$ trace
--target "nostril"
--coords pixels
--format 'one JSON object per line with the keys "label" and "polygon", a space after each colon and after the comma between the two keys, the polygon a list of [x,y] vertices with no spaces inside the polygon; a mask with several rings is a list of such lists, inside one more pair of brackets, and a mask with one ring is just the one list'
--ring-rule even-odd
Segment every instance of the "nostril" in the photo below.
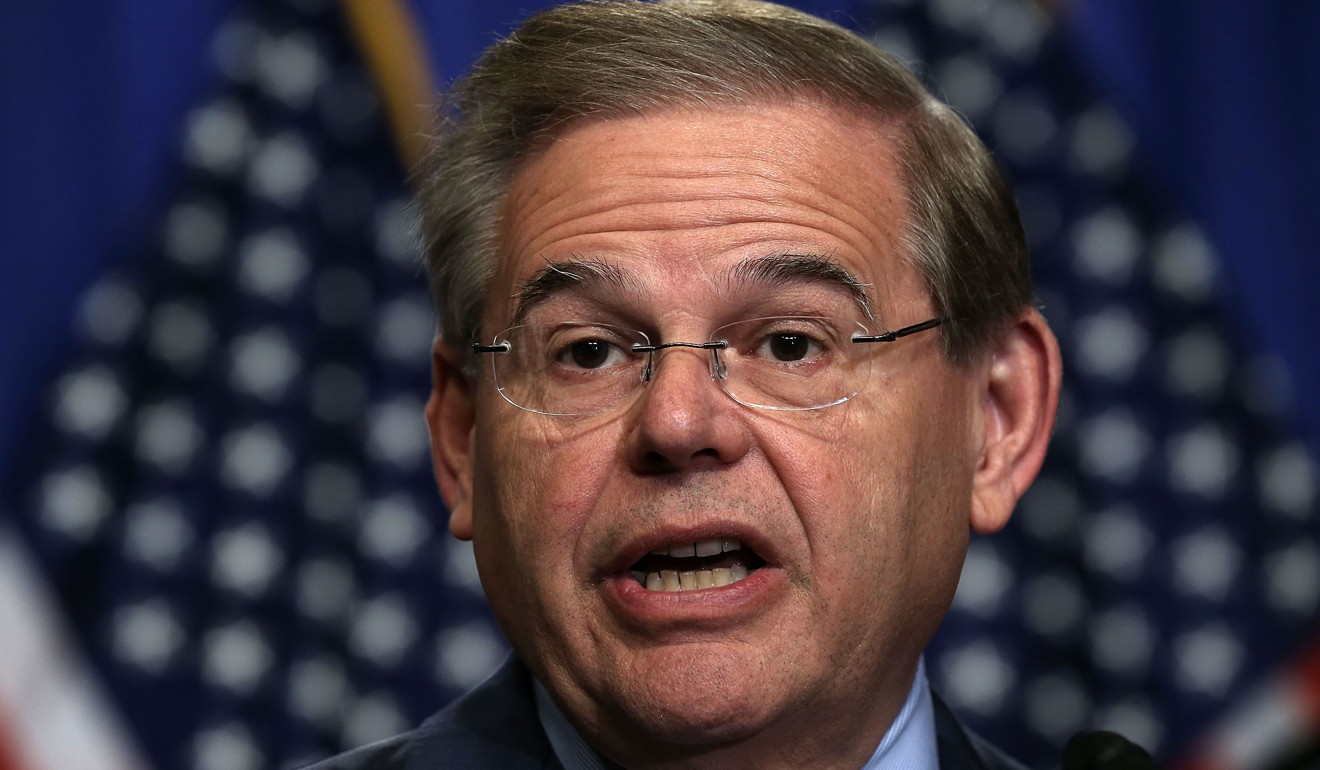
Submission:
{"label": "nostril", "polygon": [[640,468],[643,472],[658,473],[670,472],[690,467],[703,461],[722,462],[720,452],[715,448],[703,448],[694,452],[682,461],[663,452],[652,450],[645,453]]}
{"label": "nostril", "polygon": [[667,474],[734,462],[746,452],[750,438],[739,415],[741,408],[728,399],[722,388],[712,384],[709,362],[694,354],[704,352],[687,345],[664,351],[670,355],[662,362],[658,361],[649,384],[631,410],[628,418],[631,423],[627,452],[629,460],[635,471],[646,474]]}

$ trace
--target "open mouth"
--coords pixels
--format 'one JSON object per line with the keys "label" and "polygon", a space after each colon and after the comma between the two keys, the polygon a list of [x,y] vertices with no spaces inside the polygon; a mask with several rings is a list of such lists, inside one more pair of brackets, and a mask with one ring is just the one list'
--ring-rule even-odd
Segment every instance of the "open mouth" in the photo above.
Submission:
{"label": "open mouth", "polygon": [[729,585],[746,578],[752,572],[765,565],[765,561],[750,548],[743,545],[740,540],[732,538],[706,538],[692,542],[677,543],[655,549],[630,566],[629,575],[647,590],[668,592],[691,591]]}

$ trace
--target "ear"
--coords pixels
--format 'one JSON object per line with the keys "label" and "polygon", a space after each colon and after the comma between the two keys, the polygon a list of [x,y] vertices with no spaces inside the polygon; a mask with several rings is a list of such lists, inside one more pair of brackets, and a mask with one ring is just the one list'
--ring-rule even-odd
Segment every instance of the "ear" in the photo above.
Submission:
{"label": "ear", "polygon": [[983,400],[985,433],[977,470],[973,479],[973,495],[970,523],[974,530],[983,534],[994,533],[1006,524],[1018,500],[1035,478],[1043,462],[1056,415],[1061,385],[1061,361],[1057,340],[1040,314],[1033,308],[1024,313],[1000,338],[994,347],[988,369]]}
{"label": "ear", "polygon": [[432,350],[432,372],[433,386],[425,411],[430,437],[434,471],[441,494],[450,511],[450,529],[453,535],[462,540],[471,540],[473,531],[472,510],[472,457],[474,434],[474,407],[470,386],[462,372],[458,354],[447,348],[438,337]]}

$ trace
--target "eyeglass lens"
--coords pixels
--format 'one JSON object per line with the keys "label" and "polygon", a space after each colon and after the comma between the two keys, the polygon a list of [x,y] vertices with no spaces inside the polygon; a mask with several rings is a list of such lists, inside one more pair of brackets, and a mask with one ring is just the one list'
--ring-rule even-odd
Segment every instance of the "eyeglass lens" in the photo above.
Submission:
{"label": "eyeglass lens", "polygon": [[[496,345],[507,344],[507,351],[491,356],[497,388],[506,399],[520,408],[551,415],[587,415],[608,411],[632,399],[644,388],[647,378],[658,376],[666,350],[658,350],[644,333],[607,324],[570,322],[553,324],[531,324],[511,328],[496,338]],[[710,375],[729,396],[748,407],[779,410],[815,409],[843,402],[861,390],[869,371],[870,352],[851,343],[852,335],[866,332],[860,324],[815,317],[777,317],[746,320],[720,327],[711,334],[711,341],[723,343],[711,349]]]}

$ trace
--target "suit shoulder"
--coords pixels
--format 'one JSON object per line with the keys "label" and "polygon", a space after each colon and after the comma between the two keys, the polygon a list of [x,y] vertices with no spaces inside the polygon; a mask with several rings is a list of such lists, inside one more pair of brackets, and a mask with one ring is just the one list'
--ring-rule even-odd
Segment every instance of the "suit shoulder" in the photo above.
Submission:
{"label": "suit shoulder", "polygon": [[415,731],[410,731],[307,765],[301,770],[403,770],[406,766],[407,759]]}
{"label": "suit shoulder", "polygon": [[1028,770],[1025,766],[1005,753],[997,747],[975,733],[969,731],[968,736],[976,752],[988,770]]}
{"label": "suit shoulder", "polygon": [[539,770],[558,766],[536,713],[530,675],[517,661],[511,659],[487,680],[409,732],[338,755],[309,766],[302,770],[435,770],[439,768],[498,768],[502,770]]}

